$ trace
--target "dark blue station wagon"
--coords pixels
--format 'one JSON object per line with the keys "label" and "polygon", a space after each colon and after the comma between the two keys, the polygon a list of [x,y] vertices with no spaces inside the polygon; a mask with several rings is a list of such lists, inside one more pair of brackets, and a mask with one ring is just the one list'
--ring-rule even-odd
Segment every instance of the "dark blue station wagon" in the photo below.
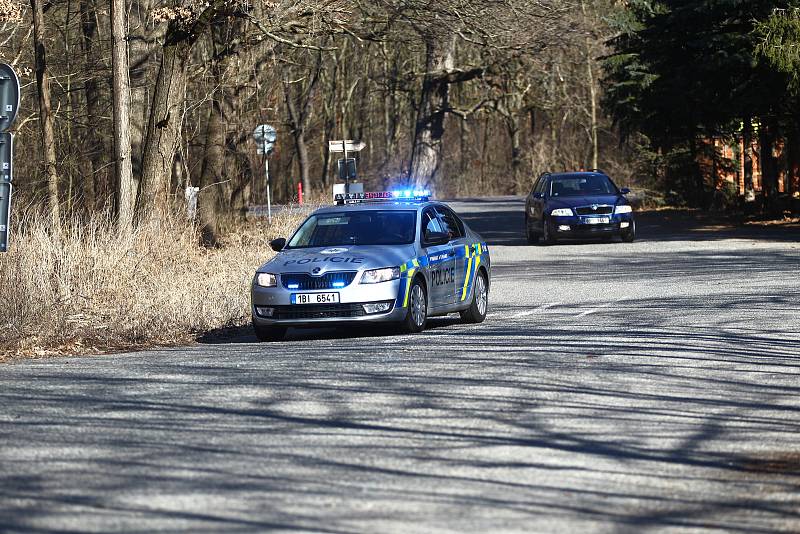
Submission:
{"label": "dark blue station wagon", "polygon": [[632,242],[635,238],[635,222],[631,207],[624,195],[630,192],[627,188],[619,189],[607,175],[599,171],[588,172],[546,173],[538,178],[526,200],[525,213],[525,225],[526,237],[529,243],[543,242],[545,244],[554,244],[558,239],[606,237],[620,236],[623,241]]}

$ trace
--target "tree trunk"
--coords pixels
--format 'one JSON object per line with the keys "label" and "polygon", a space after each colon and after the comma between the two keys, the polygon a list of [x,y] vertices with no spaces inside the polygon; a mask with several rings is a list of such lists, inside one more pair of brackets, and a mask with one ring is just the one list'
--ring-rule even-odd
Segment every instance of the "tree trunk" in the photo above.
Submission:
{"label": "tree trunk", "polygon": [[777,162],[773,155],[773,150],[776,139],[776,129],[774,123],[763,120],[759,129],[759,137],[760,157],[762,176],[762,192],[764,203],[764,210],[769,213],[777,212],[778,176]]}
{"label": "tree trunk", "polygon": [[40,114],[39,118],[43,155],[45,160],[48,189],[48,198],[50,213],[55,229],[59,228],[60,216],[60,211],[58,191],[58,177],[56,165],[56,154],[50,91],[46,57],[44,16],[41,0],[31,0],[34,28],[35,67],[37,82],[37,88]]}
{"label": "tree trunk", "polygon": [[514,189],[518,190],[522,184],[521,183],[522,152],[521,143],[521,133],[520,129],[519,118],[512,112],[506,118],[506,128],[509,135],[510,145],[511,171]]}
{"label": "tree trunk", "polygon": [[[596,83],[593,68],[593,60],[589,35],[587,34],[585,41],[585,46],[587,73],[587,85],[589,89],[590,118],[591,120],[590,129],[592,148],[592,160],[591,169],[599,169],[599,154],[598,131]],[[587,16],[585,1],[580,1],[581,9],[585,19]]]}
{"label": "tree trunk", "polygon": [[455,37],[443,40],[429,39],[426,45],[426,73],[419,103],[410,169],[410,179],[415,187],[433,189],[440,172],[443,159],[443,144],[444,126],[449,94],[449,82],[436,74],[452,70],[454,61]]}
{"label": "tree trunk", "polygon": [[305,139],[305,132],[306,122],[301,113],[297,110],[292,93],[291,85],[287,80],[282,83],[290,123],[292,136],[298,161],[299,171],[304,190],[309,195],[311,188],[308,151]]}
{"label": "tree trunk", "polygon": [[136,196],[136,186],[132,174],[130,124],[130,87],[127,44],[127,26],[124,0],[112,0],[111,6],[113,112],[115,175],[115,208],[117,219],[117,226],[120,231],[127,232],[132,229]]}
{"label": "tree trunk", "polygon": [[191,43],[184,39],[173,39],[168,31],[167,39],[164,45],[153,96],[151,111],[146,132],[143,154],[143,165],[139,199],[137,213],[139,220],[163,218],[167,214],[169,188],[174,159],[179,140],[183,115],[183,104],[186,93],[186,70]]}
{"label": "tree trunk", "polygon": [[750,202],[755,200],[755,194],[753,176],[753,161],[752,138],[752,118],[748,116],[744,118],[743,134],[744,156],[744,165],[743,174],[745,194],[745,200]]}
{"label": "tree trunk", "polygon": [[299,92],[299,100],[296,104],[292,89],[292,83],[285,79],[282,84],[291,128],[299,166],[300,175],[304,190],[307,194],[311,194],[312,186],[310,179],[310,168],[308,150],[305,137],[306,131],[311,115],[312,106],[322,67],[322,57],[320,53],[309,79],[304,95],[302,88]]}
{"label": "tree trunk", "polygon": [[84,85],[86,103],[87,147],[91,168],[91,180],[93,184],[94,196],[94,208],[103,210],[111,199],[112,187],[110,182],[109,163],[107,144],[101,134],[105,129],[102,123],[103,112],[101,103],[103,87],[96,73],[103,68],[99,44],[97,4],[95,0],[81,0],[80,7],[85,60],[89,74]]}
{"label": "tree trunk", "polygon": [[142,161],[142,155],[153,92],[152,80],[156,77],[158,64],[154,59],[158,54],[158,38],[161,32],[160,25],[153,25],[150,19],[151,10],[156,2],[152,0],[137,0],[135,4],[136,8],[130,10],[127,23],[129,34],[128,51],[131,83],[130,92],[131,108],[130,119],[131,151],[131,163],[135,180],[141,176],[143,166]]}
{"label": "tree trunk", "polygon": [[[788,137],[788,161],[787,184],[787,192],[790,198],[794,199],[794,195],[800,193],[800,132],[793,128]],[[792,200],[793,205],[797,205],[797,200]]]}
{"label": "tree trunk", "polygon": [[384,134],[384,154],[382,168],[384,168],[394,160],[396,155],[396,141],[398,126],[397,95],[397,81],[398,73],[396,56],[394,56],[390,62],[389,56],[389,52],[385,43],[383,45],[384,65],[383,74],[387,84],[384,95],[383,110]]}
{"label": "tree trunk", "polygon": [[694,205],[703,207],[705,202],[705,182],[701,166],[701,153],[698,147],[698,138],[696,133],[689,139],[689,143],[691,159],[691,170],[693,182],[692,187],[694,190]]}
{"label": "tree trunk", "polygon": [[536,142],[536,125],[537,127],[536,112],[532,107],[529,111],[529,130],[528,147],[530,154],[531,174],[535,174],[536,170],[535,166],[536,160],[535,156]]}
{"label": "tree trunk", "polygon": [[590,98],[591,135],[592,149],[592,160],[591,169],[599,169],[599,151],[598,130],[597,103],[596,88],[593,70],[593,59],[588,53],[588,38],[587,40],[587,80],[589,88]]}
{"label": "tree trunk", "polygon": [[222,91],[217,89],[217,96],[213,98],[206,125],[206,137],[200,181],[199,213],[203,243],[207,246],[216,246],[218,241],[217,208],[220,202],[220,185],[213,185],[223,181],[225,162],[225,151],[226,135],[221,98],[223,98]]}

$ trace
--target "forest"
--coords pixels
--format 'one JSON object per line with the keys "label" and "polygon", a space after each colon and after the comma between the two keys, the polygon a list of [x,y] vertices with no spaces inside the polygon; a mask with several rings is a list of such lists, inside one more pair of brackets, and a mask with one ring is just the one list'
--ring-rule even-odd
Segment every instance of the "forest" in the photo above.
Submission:
{"label": "forest", "polygon": [[[719,147],[743,136],[745,151],[756,150],[766,198],[778,194],[777,139],[786,154],[786,194],[796,185],[798,16],[796,2],[555,0],[380,0],[376,2],[321,0],[257,2],[227,0],[190,2],[59,0],[53,2],[1,0],[0,58],[17,69],[24,87],[22,115],[15,128],[17,152],[31,156],[16,164],[17,194],[67,213],[111,209],[127,223],[182,202],[186,186],[201,187],[201,214],[208,224],[222,213],[242,214],[247,206],[264,202],[265,178],[251,133],[258,124],[275,125],[279,137],[270,162],[275,198],[282,203],[296,198],[298,181],[308,192],[328,193],[336,169],[326,141],[345,137],[367,143],[358,163],[360,177],[373,188],[408,182],[432,187],[442,196],[523,193],[540,172],[600,167],[623,184],[673,192],[672,200],[703,206],[719,184],[715,172],[737,165]],[[739,180],[752,190],[752,164],[748,163]]]}
{"label": "forest", "polygon": [[182,202],[187,185],[200,186],[200,214],[209,224],[221,213],[241,214],[248,205],[265,202],[263,165],[250,134],[258,124],[275,125],[279,136],[269,164],[276,201],[292,201],[301,181],[306,192],[329,193],[335,168],[327,149],[329,139],[356,139],[367,143],[359,158],[359,175],[371,188],[410,182],[431,186],[442,196],[525,192],[532,179],[545,170],[602,167],[627,181],[635,178],[630,145],[622,144],[617,129],[601,108],[603,75],[602,62],[615,29],[608,15],[622,9],[613,2],[497,0],[493,1],[325,1],[157,3],[86,0],[27,4],[4,0],[0,58],[16,67],[24,86],[22,115],[15,128],[17,152],[31,155],[16,163],[17,194],[68,213],[111,209],[126,221],[149,217],[158,210]]}

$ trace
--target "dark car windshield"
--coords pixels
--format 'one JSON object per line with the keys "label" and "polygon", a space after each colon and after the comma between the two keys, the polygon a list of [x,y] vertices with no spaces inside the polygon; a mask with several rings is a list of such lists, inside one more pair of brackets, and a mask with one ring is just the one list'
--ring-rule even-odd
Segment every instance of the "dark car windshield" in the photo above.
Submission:
{"label": "dark car windshield", "polygon": [[382,210],[361,210],[348,212],[335,212],[312,215],[305,221],[289,241],[288,248],[300,248],[363,245],[394,245],[409,244],[414,242],[416,227],[416,211]]}
{"label": "dark car windshield", "polygon": [[570,175],[552,178],[550,189],[550,195],[554,197],[578,196],[613,195],[618,193],[616,188],[609,178],[603,175],[590,175]]}

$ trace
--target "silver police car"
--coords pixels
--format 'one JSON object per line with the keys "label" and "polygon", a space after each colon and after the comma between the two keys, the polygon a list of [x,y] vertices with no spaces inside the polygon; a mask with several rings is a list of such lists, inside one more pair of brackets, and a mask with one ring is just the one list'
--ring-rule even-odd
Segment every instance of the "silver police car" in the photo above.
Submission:
{"label": "silver police car", "polygon": [[251,294],[253,327],[257,336],[261,341],[282,340],[288,327],[315,327],[364,322],[396,323],[404,332],[415,333],[424,330],[428,317],[458,312],[464,322],[482,323],[487,313],[491,266],[488,248],[479,235],[473,231],[446,205],[409,192],[351,194],[338,200],[338,205],[319,209],[310,215],[289,239],[275,239],[269,245],[280,253],[258,269],[253,281]]}

